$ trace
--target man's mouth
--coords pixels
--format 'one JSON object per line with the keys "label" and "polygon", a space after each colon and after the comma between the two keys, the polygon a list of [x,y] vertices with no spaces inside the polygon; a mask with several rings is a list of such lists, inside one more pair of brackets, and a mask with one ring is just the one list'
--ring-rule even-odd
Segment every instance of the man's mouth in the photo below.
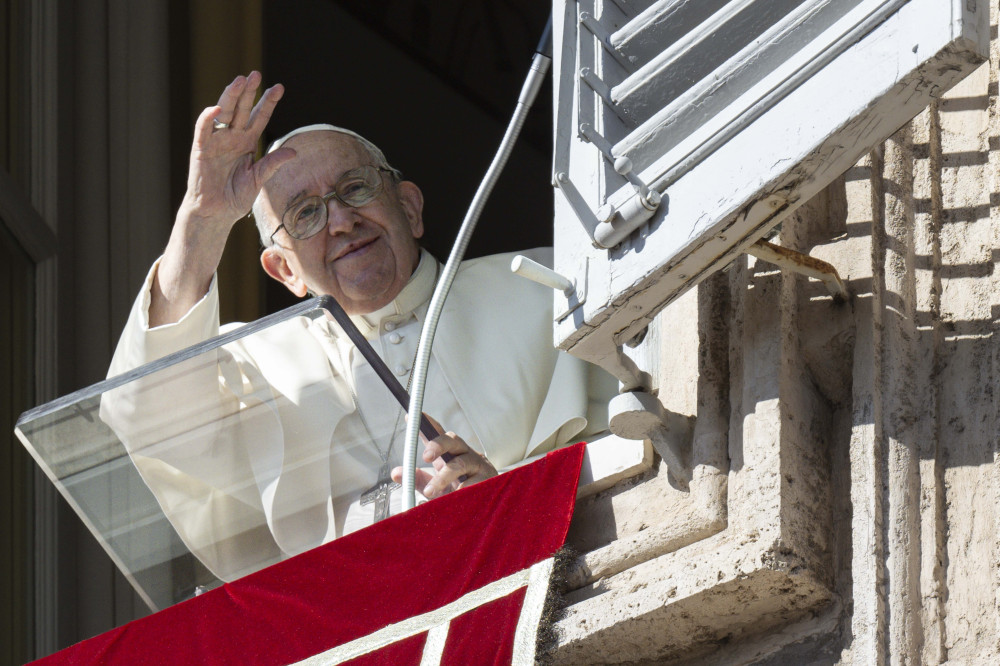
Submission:
{"label": "man's mouth", "polygon": [[350,258],[358,255],[362,253],[373,243],[378,239],[377,235],[369,238],[353,241],[345,245],[338,250],[336,252],[330,260],[331,263],[344,258]]}

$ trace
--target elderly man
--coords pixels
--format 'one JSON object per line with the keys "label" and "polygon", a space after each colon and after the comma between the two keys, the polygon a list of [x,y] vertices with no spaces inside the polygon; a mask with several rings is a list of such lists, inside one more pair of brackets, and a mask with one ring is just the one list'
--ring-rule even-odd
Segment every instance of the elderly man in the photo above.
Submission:
{"label": "elderly man", "polygon": [[[274,85],[253,104],[261,75],[236,78],[197,121],[186,193],[164,255],[154,266],[132,312],[111,367],[113,375],[219,333],[215,272],[232,226],[252,208],[265,246],[260,259],[265,271],[297,295],[333,295],[404,384],[408,380],[422,322],[440,265],[417,244],[424,231],[421,190],[389,166],[379,148],[352,132],[326,125],[304,127],[279,140],[261,160],[253,161],[254,148],[284,90]],[[369,501],[375,489],[388,490],[387,471],[402,461],[402,410],[391,402],[370,367],[330,320],[301,320],[229,345],[213,374],[177,393],[193,404],[219,401],[242,416],[222,435],[169,434],[176,445],[147,447],[130,423],[157,418],[149,406],[125,392],[108,401],[101,413],[119,432],[140,472],[188,546],[221,578],[232,578],[369,524],[399,510],[398,491],[389,503]],[[464,263],[441,319],[428,380],[425,411],[452,430],[425,444],[416,485],[427,499],[495,475],[501,469],[605,427],[602,409],[615,386],[605,374],[551,347],[551,291],[509,274],[509,257],[492,257]]]}

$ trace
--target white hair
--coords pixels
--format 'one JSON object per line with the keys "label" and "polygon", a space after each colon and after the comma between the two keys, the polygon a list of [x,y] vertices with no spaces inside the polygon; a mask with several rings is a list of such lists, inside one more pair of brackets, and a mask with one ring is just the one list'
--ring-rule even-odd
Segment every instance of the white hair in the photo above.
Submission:
{"label": "white hair", "polygon": [[[312,124],[295,129],[276,140],[269,146],[266,152],[270,153],[279,148],[294,136],[308,132],[319,131],[328,131],[337,132],[352,137],[369,155],[375,166],[389,170],[396,181],[401,180],[401,174],[388,163],[382,150],[373,143],[355,132],[351,130],[328,124]],[[267,248],[272,244],[271,239],[273,232],[268,222],[263,206],[263,188],[254,201],[251,211],[256,224],[262,245]]]}

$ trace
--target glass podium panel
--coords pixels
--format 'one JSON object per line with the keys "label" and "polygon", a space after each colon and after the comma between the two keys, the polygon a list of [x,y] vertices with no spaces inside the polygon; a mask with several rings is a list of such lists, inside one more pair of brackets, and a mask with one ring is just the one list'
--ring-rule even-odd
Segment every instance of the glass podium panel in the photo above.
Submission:
{"label": "glass podium panel", "polygon": [[[361,501],[385,489],[383,451],[390,440],[403,447],[398,431],[400,400],[369,365],[363,375],[342,329],[327,317],[331,299],[324,297],[308,301],[164,357],[24,413],[16,424],[18,437],[148,605],[155,611],[371,523],[378,500]],[[310,345],[324,346],[326,356],[353,365],[358,389],[367,388],[361,407],[363,414],[386,412],[387,418],[358,419],[354,394],[345,381],[331,381],[336,363],[316,363],[317,354],[303,356],[302,349]]]}

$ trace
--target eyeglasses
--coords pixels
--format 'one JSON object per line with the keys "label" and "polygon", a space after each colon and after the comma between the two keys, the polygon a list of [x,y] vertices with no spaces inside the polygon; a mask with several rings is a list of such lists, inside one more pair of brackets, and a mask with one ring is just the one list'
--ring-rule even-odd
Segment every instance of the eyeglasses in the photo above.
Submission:
{"label": "eyeglasses", "polygon": [[394,179],[401,179],[401,175],[396,169],[366,165],[352,169],[344,174],[336,184],[333,191],[323,196],[309,196],[295,203],[284,212],[281,223],[270,236],[269,241],[273,243],[273,237],[283,228],[293,239],[302,240],[312,237],[326,227],[328,219],[328,202],[332,197],[345,206],[359,208],[371,202],[381,194],[383,187],[381,172],[389,173]]}

